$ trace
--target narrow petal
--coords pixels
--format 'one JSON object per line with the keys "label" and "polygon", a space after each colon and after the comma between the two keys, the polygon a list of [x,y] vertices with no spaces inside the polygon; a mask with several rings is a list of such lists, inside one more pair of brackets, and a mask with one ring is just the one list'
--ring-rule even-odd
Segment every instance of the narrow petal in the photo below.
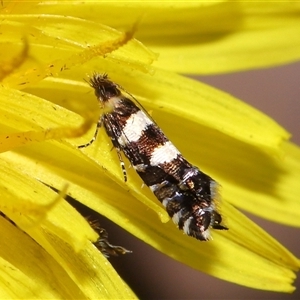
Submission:
{"label": "narrow petal", "polygon": [[54,192],[33,177],[27,175],[18,169],[16,162],[7,164],[4,159],[0,163],[1,183],[0,188],[2,197],[1,204],[1,211],[19,227],[14,226],[6,219],[0,217],[1,238],[2,240],[0,254],[1,293],[7,297],[14,298],[30,298],[39,299],[43,298],[72,299],[118,298],[133,299],[134,295],[118,276],[112,267],[98,250],[91,242],[97,240],[97,235],[91,228],[86,220],[79,215],[77,211],[59,197],[57,202]]}
{"label": "narrow petal", "polygon": [[[159,58],[155,65],[160,68],[182,73],[197,74],[212,74],[267,67],[278,65],[299,60],[300,46],[300,20],[298,15],[300,7],[298,2],[285,1],[281,2],[267,1],[259,3],[248,1],[164,1],[138,1],[130,2],[126,1],[104,2],[86,1],[81,6],[79,1],[61,1],[60,3],[44,4],[31,8],[37,13],[51,13],[74,16],[99,22],[99,15],[103,23],[119,29],[130,28],[136,21],[140,20],[137,37],[140,40],[155,52],[159,54]],[[72,4],[72,12],[69,11]]]}
{"label": "narrow petal", "polygon": [[[45,250],[27,235],[8,221],[1,217],[0,220],[1,235],[0,260],[0,272],[1,282],[0,295],[1,299],[14,299],[19,298],[42,299],[76,299],[80,298],[85,299],[84,295],[62,268]],[[22,244],[22,250],[20,247]]]}
{"label": "narrow petal", "polygon": [[[2,72],[3,82],[8,86],[20,89],[34,84],[44,78],[50,76],[56,76],[60,73],[78,65],[80,66],[96,57],[102,57],[118,49],[120,50],[110,57],[115,60],[128,61],[136,68],[146,72],[152,69],[149,66],[156,57],[153,53],[136,40],[131,40],[135,29],[131,27],[127,32],[120,32],[106,26],[92,22],[76,18],[63,16],[49,15],[25,15],[7,15],[2,23],[2,30],[6,33],[2,40],[7,42],[2,44],[2,48],[5,53],[16,53],[16,48],[15,43],[19,44],[23,47],[16,54],[23,53],[23,63],[19,68],[15,67],[13,74],[9,72]],[[134,53],[134,59],[128,59],[131,53]],[[28,42],[28,50],[24,52],[25,46]],[[34,63],[29,59],[34,57]],[[130,42],[126,47],[121,47]],[[12,61],[10,56],[8,62]],[[78,32],[85,32],[79,35]]]}

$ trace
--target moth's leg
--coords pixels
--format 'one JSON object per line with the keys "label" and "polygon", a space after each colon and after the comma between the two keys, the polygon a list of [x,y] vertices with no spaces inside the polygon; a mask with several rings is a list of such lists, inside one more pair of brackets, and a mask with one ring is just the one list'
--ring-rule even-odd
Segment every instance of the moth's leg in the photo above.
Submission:
{"label": "moth's leg", "polygon": [[91,145],[96,139],[100,128],[101,128],[103,120],[102,116],[101,116],[98,121],[96,127],[96,129],[94,135],[90,141],[88,143],[78,146],[78,148],[85,148]]}

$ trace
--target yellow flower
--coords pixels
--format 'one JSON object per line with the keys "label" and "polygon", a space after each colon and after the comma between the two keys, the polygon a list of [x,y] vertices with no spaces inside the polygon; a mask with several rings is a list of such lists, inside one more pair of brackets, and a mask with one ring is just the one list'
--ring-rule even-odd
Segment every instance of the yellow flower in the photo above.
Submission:
{"label": "yellow flower", "polygon": [[[108,218],[158,250],[194,268],[220,278],[253,288],[286,292],[293,291],[292,283],[300,261],[280,244],[235,208],[239,207],[264,217],[295,226],[300,225],[299,179],[300,149],[287,141],[289,134],[271,119],[245,104],[222,92],[171,72],[202,73],[213,73],[269,66],[299,59],[299,21],[296,13],[299,3],[262,4],[260,8],[251,3],[177,2],[130,2],[59,1],[14,2],[3,2],[1,20],[1,104],[0,138],[1,210],[17,227],[4,218],[0,218],[2,241],[0,249],[1,279],[0,298],[114,298],[135,298],[134,294],[119,277],[113,268],[92,243],[99,238],[85,219],[71,206],[62,199],[65,193]],[[203,243],[183,235],[170,220],[165,210],[147,188],[141,188],[141,181],[132,169],[128,169],[129,183],[124,183],[117,156],[111,149],[109,138],[102,133],[91,147],[81,150],[76,147],[89,141],[94,131],[93,123],[100,114],[93,91],[82,79],[95,71],[105,72],[138,99],[188,159],[222,184],[220,209],[229,228],[228,232],[213,232],[214,241]],[[137,35],[150,49],[131,37],[135,31],[130,29],[137,22]],[[126,33],[107,27],[101,23],[124,29]],[[59,196],[47,186],[63,191]]]}

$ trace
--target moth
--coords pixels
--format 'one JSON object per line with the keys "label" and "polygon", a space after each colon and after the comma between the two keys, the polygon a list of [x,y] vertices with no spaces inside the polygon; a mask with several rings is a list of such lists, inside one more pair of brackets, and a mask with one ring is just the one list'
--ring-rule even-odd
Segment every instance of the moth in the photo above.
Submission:
{"label": "moth", "polygon": [[91,145],[97,137],[99,129],[103,126],[117,152],[126,182],[127,178],[126,171],[121,152],[126,156],[137,173],[166,209],[175,224],[187,235],[202,241],[210,240],[210,228],[221,230],[229,229],[222,224],[222,215],[217,211],[216,204],[218,185],[216,181],[188,162],[157,125],[142,108],[137,105],[134,97],[127,92],[120,86],[109,79],[107,74],[101,74],[95,73],[90,79],[90,86],[95,89],[95,94],[103,111],[98,121],[95,133],[91,141],[78,147],[83,148]]}

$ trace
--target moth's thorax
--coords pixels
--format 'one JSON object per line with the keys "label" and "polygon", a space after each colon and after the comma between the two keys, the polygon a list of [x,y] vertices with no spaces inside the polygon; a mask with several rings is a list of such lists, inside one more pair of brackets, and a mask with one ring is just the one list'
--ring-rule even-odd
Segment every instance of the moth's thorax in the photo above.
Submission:
{"label": "moth's thorax", "polygon": [[114,111],[115,111],[116,108],[120,106],[120,102],[122,101],[120,97],[118,96],[114,97],[111,97],[107,99],[105,99],[105,102],[102,98],[98,98],[102,109],[103,109],[103,113],[110,113]]}

